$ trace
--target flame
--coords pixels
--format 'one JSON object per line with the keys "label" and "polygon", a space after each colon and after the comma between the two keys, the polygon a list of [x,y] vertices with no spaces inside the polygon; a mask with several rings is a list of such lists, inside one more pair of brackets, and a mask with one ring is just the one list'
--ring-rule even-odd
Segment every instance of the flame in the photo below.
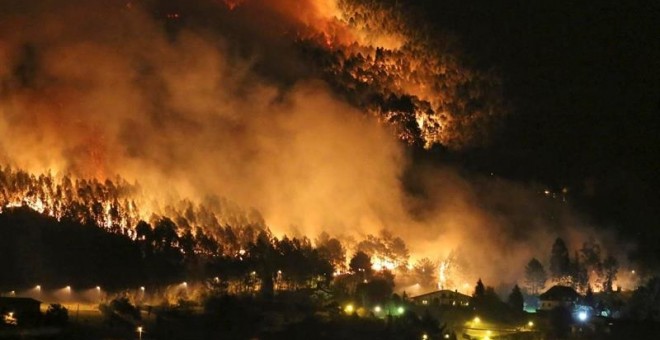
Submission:
{"label": "flame", "polygon": [[447,284],[447,274],[449,263],[450,262],[446,260],[446,261],[441,262],[439,266],[438,289],[445,289],[445,288]]}
{"label": "flame", "polygon": [[371,258],[372,265],[372,269],[376,271],[380,271],[387,270],[391,271],[395,270],[398,266],[398,264],[394,261],[393,261],[380,257],[375,256]]}
{"label": "flame", "polygon": [[[421,143],[428,148],[436,144],[458,147],[471,141],[474,130],[483,128],[500,110],[498,100],[491,90],[493,82],[489,76],[468,68],[452,55],[448,47],[438,47],[437,38],[431,39],[413,28],[397,5],[349,0],[295,1],[288,0],[268,1],[246,0],[223,0],[226,7],[231,11],[240,6],[267,6],[282,14],[300,25],[285,30],[294,32],[296,40],[327,55],[320,66],[327,75],[327,80],[347,89],[367,86],[364,94],[356,93],[356,98],[371,97],[376,94],[382,97],[379,104],[367,101],[358,103],[368,114],[377,118],[379,122],[394,126],[400,139],[410,143]],[[403,107],[389,102],[393,95],[398,100],[409,98],[411,103]]]}

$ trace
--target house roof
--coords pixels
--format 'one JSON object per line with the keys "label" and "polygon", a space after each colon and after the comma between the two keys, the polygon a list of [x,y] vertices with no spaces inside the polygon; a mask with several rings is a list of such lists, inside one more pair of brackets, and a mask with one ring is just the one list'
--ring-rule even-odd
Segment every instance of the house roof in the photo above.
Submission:
{"label": "house roof", "polygon": [[539,296],[540,300],[553,301],[573,300],[579,298],[580,296],[573,288],[565,286],[555,285]]}
{"label": "house roof", "polygon": [[417,299],[427,297],[437,296],[439,294],[451,294],[452,296],[456,296],[464,298],[471,298],[470,296],[460,293],[456,291],[448,290],[437,290],[439,291],[435,291],[423,294],[416,296],[410,298],[413,299]]}

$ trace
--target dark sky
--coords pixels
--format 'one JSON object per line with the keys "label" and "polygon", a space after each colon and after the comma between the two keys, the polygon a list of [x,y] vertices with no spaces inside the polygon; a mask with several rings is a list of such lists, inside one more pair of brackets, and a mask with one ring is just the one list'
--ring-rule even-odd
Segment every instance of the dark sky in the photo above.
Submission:
{"label": "dark sky", "polygon": [[[427,1],[421,6],[439,29],[448,30],[457,35],[467,53],[481,68],[494,68],[503,79],[506,98],[514,109],[488,147],[447,156],[469,168],[513,179],[547,184],[553,187],[570,186],[574,204],[600,224],[613,226],[632,237],[645,240],[653,236],[653,243],[657,243],[660,226],[656,211],[660,206],[660,181],[657,177],[660,164],[660,2],[622,1],[528,1],[456,0]],[[650,251],[660,254],[660,246],[649,244]]]}

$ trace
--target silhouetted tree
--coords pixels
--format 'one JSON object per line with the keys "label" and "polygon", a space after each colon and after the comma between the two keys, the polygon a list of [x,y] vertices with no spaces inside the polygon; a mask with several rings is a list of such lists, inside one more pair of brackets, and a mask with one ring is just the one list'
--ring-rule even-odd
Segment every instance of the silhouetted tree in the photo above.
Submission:
{"label": "silhouetted tree", "polygon": [[356,293],[361,299],[363,305],[370,305],[381,304],[388,300],[392,294],[394,286],[394,282],[382,277],[376,277],[365,282],[358,283]]}
{"label": "silhouetted tree", "polygon": [[642,321],[647,321],[660,322],[660,277],[653,277],[644,285],[639,287],[635,290],[626,307],[625,312],[626,315],[631,318]]}
{"label": "silhouetted tree", "polygon": [[579,291],[584,291],[589,285],[589,279],[587,270],[580,260],[580,258],[577,251],[575,253],[574,259],[571,264],[572,287]]}
{"label": "silhouetted tree", "polygon": [[365,253],[359,250],[350,260],[349,266],[352,272],[356,274],[362,273],[365,278],[371,276],[372,269],[372,265],[370,257]]}
{"label": "silhouetted tree", "polygon": [[68,322],[68,310],[60,304],[50,304],[45,314],[44,319],[45,324],[51,326],[57,326],[61,327],[66,325]]}
{"label": "silhouetted tree", "polygon": [[479,301],[480,302],[484,301],[486,293],[485,291],[485,287],[481,279],[479,278],[475,287],[475,289],[473,295],[475,302]]}
{"label": "silhouetted tree", "polygon": [[585,305],[592,307],[595,307],[595,298],[591,286],[588,286],[587,291],[586,290],[584,301]]}
{"label": "silhouetted tree", "polygon": [[551,255],[550,260],[550,270],[551,278],[557,282],[560,282],[564,279],[570,276],[570,264],[569,253],[567,248],[562,238],[557,238],[554,243],[552,247]]}
{"label": "silhouetted tree", "polygon": [[542,264],[535,258],[532,258],[525,268],[525,281],[529,291],[532,294],[538,294],[540,289],[544,287],[547,280],[547,276]]}
{"label": "silhouetted tree", "polygon": [[416,262],[413,268],[413,273],[416,279],[416,282],[420,284],[423,289],[431,289],[437,287],[437,280],[436,276],[437,268],[437,264],[428,258],[422,258]]}
{"label": "silhouetted tree", "polygon": [[521,311],[524,307],[524,298],[520,289],[518,285],[516,284],[513,288],[511,292],[508,297],[507,303],[513,310],[517,311]]}
{"label": "silhouetted tree", "polygon": [[613,288],[613,283],[616,279],[618,271],[619,266],[617,260],[613,256],[609,255],[603,262],[604,284],[603,289],[607,292],[611,292]]}
{"label": "silhouetted tree", "polygon": [[318,251],[320,256],[329,261],[332,265],[334,269],[340,271],[345,269],[345,265],[346,259],[345,252],[344,248],[339,240],[335,238],[330,238],[327,233],[323,232],[319,237],[316,242]]}

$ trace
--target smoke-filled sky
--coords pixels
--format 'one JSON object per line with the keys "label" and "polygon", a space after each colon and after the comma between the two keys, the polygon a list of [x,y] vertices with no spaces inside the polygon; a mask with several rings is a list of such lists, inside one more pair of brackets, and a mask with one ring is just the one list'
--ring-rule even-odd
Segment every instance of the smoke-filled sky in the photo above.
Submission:
{"label": "smoke-filled sky", "polygon": [[[420,63],[438,73],[447,91],[432,92],[425,76],[383,87],[399,96],[410,93],[429,109],[409,119],[430,150],[401,141],[400,125],[390,124],[393,116],[375,116],[344,90],[295,50],[298,39],[325,39],[323,47],[329,50],[345,45],[369,55],[375,46],[397,50],[417,38],[405,23],[370,30],[346,24],[338,1],[245,0],[201,1],[107,1],[100,4],[87,1],[3,1],[0,12],[0,158],[1,162],[34,172],[47,171],[101,178],[118,175],[138,182],[155,197],[174,195],[196,199],[212,194],[225,197],[243,206],[258,209],[274,232],[314,237],[323,230],[335,235],[359,237],[386,229],[405,239],[414,257],[444,258],[454,250],[466,255],[472,273],[492,282],[511,282],[519,278],[524,265],[533,255],[546,259],[555,236],[565,237],[574,249],[591,236],[612,247],[617,233],[600,222],[593,212],[572,202],[572,185],[582,180],[587,182],[579,191],[599,190],[601,178],[581,174],[564,176],[574,165],[566,164],[594,148],[590,137],[586,152],[556,150],[557,135],[571,137],[560,129],[571,122],[564,114],[557,124],[546,107],[520,114],[531,106],[508,82],[535,78],[497,58],[490,65],[478,56],[490,54],[473,47],[479,38],[456,21],[447,21],[449,34],[437,34],[438,45],[452,45],[465,34],[465,51],[459,54],[454,47],[436,51]],[[495,67],[513,106],[497,113],[481,102],[481,87],[469,88],[478,73]],[[539,91],[552,88],[559,98],[569,98],[560,87],[540,80]],[[383,14],[384,19],[402,20],[404,8]],[[427,38],[444,27],[423,24]],[[489,144],[475,141],[475,136],[496,136]],[[545,141],[532,140],[530,129],[540,132]],[[565,142],[566,149],[578,149],[584,146]],[[547,165],[538,176],[530,175],[542,164]],[[579,118],[577,124],[587,125],[587,118]],[[589,104],[576,104],[579,108],[590,109]],[[634,248],[626,241],[618,247]],[[559,194],[566,185],[569,194]],[[549,189],[557,198],[543,193]],[[545,106],[552,98],[538,102]],[[380,86],[378,81],[364,86]],[[428,122],[439,122],[435,129]]]}

